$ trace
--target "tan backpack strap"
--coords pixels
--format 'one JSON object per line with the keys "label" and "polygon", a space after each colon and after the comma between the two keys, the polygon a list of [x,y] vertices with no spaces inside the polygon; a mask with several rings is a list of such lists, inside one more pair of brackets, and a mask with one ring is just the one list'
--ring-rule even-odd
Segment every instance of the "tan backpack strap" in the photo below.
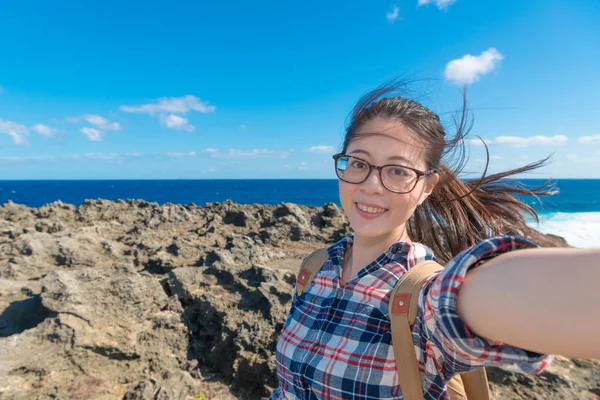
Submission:
{"label": "tan backpack strap", "polygon": [[465,390],[464,383],[460,374],[458,374],[453,376],[450,380],[446,382],[446,388],[449,394],[450,400],[471,400],[467,396]]}
{"label": "tan backpack strap", "polygon": [[312,253],[304,259],[301,265],[297,276],[296,291],[297,296],[301,295],[311,283],[314,276],[318,273],[329,256],[329,254],[326,248],[321,248]]}
{"label": "tan backpack strap", "polygon": [[415,322],[418,310],[419,293],[425,280],[443,267],[434,261],[429,260],[419,263],[404,274],[392,292],[390,299],[389,312],[391,322],[392,342],[399,382],[403,396],[405,400],[422,400],[424,397],[412,335],[411,326]]}
{"label": "tan backpack strap", "polygon": [[489,400],[491,397],[489,389],[489,385],[485,368],[480,368],[470,372],[462,374],[461,375],[467,397],[470,400]]}
{"label": "tan backpack strap", "polygon": [[[419,294],[426,279],[434,273],[444,268],[434,261],[424,261],[411,268],[401,279],[392,292],[390,299],[389,312],[391,321],[392,341],[399,382],[405,400],[422,400],[424,397],[412,335],[411,326],[415,322],[418,311]],[[481,368],[470,372],[454,376],[447,384],[447,389],[452,400],[490,400],[489,386],[485,368]]]}

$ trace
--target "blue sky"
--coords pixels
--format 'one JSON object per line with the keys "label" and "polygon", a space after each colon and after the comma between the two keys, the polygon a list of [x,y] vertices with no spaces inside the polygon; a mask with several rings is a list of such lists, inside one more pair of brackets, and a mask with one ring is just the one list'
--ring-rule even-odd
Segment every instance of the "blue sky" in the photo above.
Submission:
{"label": "blue sky", "polygon": [[[600,2],[593,0],[551,0],[499,1],[455,0],[252,2],[179,1],[170,3],[150,1],[56,1],[4,0],[0,5],[0,157],[0,179],[249,178],[334,178],[331,155],[339,149],[348,112],[361,95],[397,74],[426,79],[414,88],[425,105],[444,115],[460,106],[460,87],[468,84],[468,96],[475,113],[473,133],[487,139],[492,156],[491,171],[510,168],[554,153],[553,163],[528,178],[600,178]],[[469,171],[480,172],[484,154],[482,146],[472,145]]]}

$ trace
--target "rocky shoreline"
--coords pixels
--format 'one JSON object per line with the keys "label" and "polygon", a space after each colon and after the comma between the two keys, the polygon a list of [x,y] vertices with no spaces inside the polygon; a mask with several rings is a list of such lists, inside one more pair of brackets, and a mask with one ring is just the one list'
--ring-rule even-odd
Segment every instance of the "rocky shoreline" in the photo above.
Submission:
{"label": "rocky shoreline", "polygon": [[[76,207],[58,202],[35,209],[9,202],[0,207],[0,399],[262,399],[277,385],[274,357],[275,343],[288,311],[296,273],[301,259],[314,249],[327,245],[350,233],[346,219],[335,203],[313,208],[294,204],[266,205],[242,205],[231,202],[211,203],[204,206],[149,203],[141,200],[115,201],[93,200]],[[504,399],[600,399],[600,363],[592,360],[575,360],[559,357],[547,371],[538,376],[517,375],[494,368],[488,369],[494,396]]]}

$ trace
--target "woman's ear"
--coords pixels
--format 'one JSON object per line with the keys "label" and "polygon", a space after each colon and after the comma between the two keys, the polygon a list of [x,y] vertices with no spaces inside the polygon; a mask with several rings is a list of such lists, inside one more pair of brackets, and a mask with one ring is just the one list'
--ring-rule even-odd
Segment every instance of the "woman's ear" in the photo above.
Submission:
{"label": "woman's ear", "polygon": [[419,205],[421,205],[426,199],[426,198],[430,196],[433,190],[438,183],[439,181],[439,175],[440,174],[436,173],[426,178],[425,183],[424,189],[419,200],[418,206]]}

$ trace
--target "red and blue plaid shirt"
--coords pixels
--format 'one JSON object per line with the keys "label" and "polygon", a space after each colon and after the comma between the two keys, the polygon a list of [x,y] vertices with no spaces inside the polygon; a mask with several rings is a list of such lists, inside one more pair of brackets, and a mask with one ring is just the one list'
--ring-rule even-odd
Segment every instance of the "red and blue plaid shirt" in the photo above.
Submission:
{"label": "red and blue plaid shirt", "polygon": [[[271,399],[402,399],[392,347],[388,303],[392,289],[406,271],[420,262],[435,259],[431,249],[419,243],[396,243],[372,263],[364,268],[344,286],[341,282],[341,272],[345,251],[354,239],[349,236],[328,248],[329,257],[308,288],[299,297],[294,294],[290,312],[277,344],[276,360],[279,386],[271,395]],[[448,263],[444,270],[431,276],[425,283],[419,299],[419,312],[412,331],[424,392],[425,399],[449,399],[445,384],[454,374],[469,371],[479,367],[495,365],[515,372],[539,373],[550,363],[552,356],[535,353],[493,342],[474,335],[458,316],[456,306],[458,292],[468,270],[495,256],[509,251],[538,246],[523,239],[505,236],[489,239],[464,251]]]}

